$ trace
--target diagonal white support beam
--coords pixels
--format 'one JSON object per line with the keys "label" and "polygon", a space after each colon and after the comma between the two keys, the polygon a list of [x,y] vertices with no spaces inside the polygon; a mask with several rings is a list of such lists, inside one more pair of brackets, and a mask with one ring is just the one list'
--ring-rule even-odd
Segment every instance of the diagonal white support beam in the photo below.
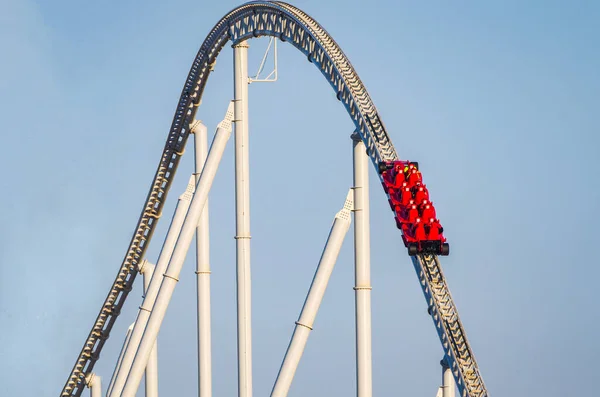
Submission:
{"label": "diagonal white support beam", "polygon": [[369,160],[364,143],[358,134],[354,133],[352,136],[353,142],[354,216],[355,291],[356,335],[356,347],[357,397],[372,397],[372,348],[371,315],[371,291],[370,268],[370,235],[369,182],[368,174]]}
{"label": "diagonal white support beam", "polygon": [[344,238],[349,230],[351,219],[351,211],[353,207],[353,194],[351,190],[347,196],[343,209],[337,213],[335,218],[323,252],[303,307],[281,367],[270,397],[286,397],[288,393],[311,330],[324,295],[331,275],[343,243]]}
{"label": "diagonal white support beam", "polygon": [[[155,341],[152,351],[145,369],[145,397],[158,397],[158,360],[157,341]],[[151,264],[145,260],[142,265],[140,271],[143,275],[144,289],[144,294],[148,293],[148,289],[155,270],[155,265]]]}
{"label": "diagonal white support beam", "polygon": [[166,271],[162,277],[160,287],[145,330],[121,396],[126,397],[134,397],[138,389],[146,365],[176,285],[184,261],[188,251],[214,179],[227,142],[231,134],[231,121],[233,117],[233,107],[231,102],[225,118],[219,125],[198,183]]}
{"label": "diagonal white support beam", "polygon": [[111,395],[114,383],[118,373],[119,373],[121,366],[124,354],[126,350],[130,340],[131,334],[133,330],[135,323],[132,323],[128,328],[124,341],[123,345],[114,370],[113,374],[109,383],[109,385],[106,396],[110,396]]}
{"label": "diagonal white support beam", "polygon": [[162,280],[162,276],[166,269],[182,227],[184,219],[189,207],[194,189],[194,179],[191,177],[185,192],[180,196],[156,266],[154,272],[157,277],[152,277],[149,285],[145,292],[145,296],[132,330],[120,364],[116,376],[114,382],[107,395],[109,397],[117,397],[121,395],[125,383],[145,329]]}

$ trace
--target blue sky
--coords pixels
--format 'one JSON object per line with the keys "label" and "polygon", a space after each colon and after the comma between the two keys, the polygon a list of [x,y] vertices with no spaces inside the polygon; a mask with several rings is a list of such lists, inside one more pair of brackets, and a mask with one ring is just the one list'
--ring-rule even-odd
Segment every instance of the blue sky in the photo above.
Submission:
{"label": "blue sky", "polygon": [[[419,161],[452,248],[451,256],[441,262],[488,389],[494,395],[582,395],[596,389],[595,374],[600,348],[595,331],[600,324],[594,285],[600,276],[595,250],[600,207],[599,161],[597,155],[600,106],[600,6],[593,1],[414,2],[370,1],[322,2],[314,0],[294,3],[321,23],[341,46],[370,92],[401,157]],[[0,7],[0,111],[5,163],[0,206],[0,364],[4,395],[58,396],[121,263],[159,159],[179,95],[194,56],[210,28],[239,2],[145,1],[100,2],[3,0]],[[254,395],[269,395],[331,224],[352,183],[350,119],[319,72],[293,46],[279,45],[279,82],[250,85]],[[373,170],[371,174],[374,394],[434,396],[439,382],[442,351],[411,264]],[[289,396],[354,394],[354,312],[352,238],[348,234]],[[210,196],[213,319],[214,395],[236,394],[234,202],[232,138]],[[192,395],[196,391],[195,290],[193,255],[189,255],[159,337],[160,392],[164,395]],[[227,46],[219,57],[198,115],[213,132],[232,96],[232,53]],[[126,329],[133,320],[141,299],[140,285],[132,292],[95,369],[107,384]],[[189,147],[164,210],[170,214],[193,169]],[[255,71],[267,43],[265,39],[250,41],[250,71]],[[147,256],[155,262],[169,220],[164,217]]]}

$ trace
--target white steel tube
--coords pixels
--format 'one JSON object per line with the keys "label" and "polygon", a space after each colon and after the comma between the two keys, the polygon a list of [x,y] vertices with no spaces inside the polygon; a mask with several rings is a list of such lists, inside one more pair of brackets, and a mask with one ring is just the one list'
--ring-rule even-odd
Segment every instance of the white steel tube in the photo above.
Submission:
{"label": "white steel tube", "polygon": [[186,190],[179,198],[172,220],[154,271],[157,276],[152,278],[145,294],[145,297],[141,306],[133,329],[131,333],[130,340],[125,350],[122,361],[112,388],[107,395],[109,397],[117,397],[121,395],[124,386],[151,312],[162,280],[162,276],[166,269],[172,254],[186,214],[190,205],[192,196],[195,186],[193,177],[191,177]]}
{"label": "white steel tube", "polygon": [[[157,346],[157,342],[155,341],[151,354],[145,369],[145,397],[158,397],[158,367]],[[146,295],[155,269],[155,266],[147,262],[146,261],[142,270],[144,285],[144,292]]]}
{"label": "white steel tube", "polygon": [[[210,294],[210,284],[209,223],[208,200],[207,198],[196,232],[196,264],[197,286],[197,321],[198,343],[198,397],[212,397],[211,351],[211,317]],[[207,157],[208,148],[207,137],[207,129],[205,125],[199,122],[194,127],[195,159],[195,167],[196,183],[198,183]]]}
{"label": "white steel tube", "polygon": [[343,243],[344,238],[349,229],[352,205],[352,192],[349,192],[344,208],[336,215],[306,299],[299,318],[297,322],[289,345],[270,397],[286,397],[288,393],[300,360],[307,342],[309,334],[312,329],[319,308],[326,290],[327,285]]}
{"label": "white steel tube", "polygon": [[97,375],[92,373],[89,378],[88,385],[90,389],[90,393],[91,397],[102,397],[101,382],[101,377]]}
{"label": "white steel tube", "polygon": [[238,358],[238,397],[252,397],[252,347],[251,324],[251,286],[250,263],[250,215],[249,192],[248,108],[248,46],[245,41],[234,46],[234,90],[235,112],[235,164],[236,198],[236,254],[237,284]]}
{"label": "white steel tube", "polygon": [[442,397],[455,397],[455,393],[456,387],[454,378],[451,370],[447,364],[445,359],[441,361],[442,369]]}
{"label": "white steel tube", "polygon": [[164,275],[151,313],[128,377],[122,395],[124,397],[134,397],[138,389],[142,376],[153,346],[155,342],[179,276],[184,261],[204,207],[227,142],[231,134],[232,105],[230,105],[226,119],[221,122],[218,127],[204,167],[198,183],[174,250],[165,274]]}
{"label": "white steel tube", "polygon": [[372,397],[372,354],[371,309],[370,257],[370,237],[369,182],[368,174],[369,158],[366,153],[366,147],[357,133],[352,135],[353,143],[354,217],[355,288],[356,338],[357,397]]}
{"label": "white steel tube", "polygon": [[110,396],[113,388],[114,382],[119,371],[121,367],[123,356],[127,347],[129,343],[131,334],[135,323],[132,323],[129,327],[127,332],[125,338],[121,351],[114,370],[113,374],[111,378],[107,392],[107,396]]}

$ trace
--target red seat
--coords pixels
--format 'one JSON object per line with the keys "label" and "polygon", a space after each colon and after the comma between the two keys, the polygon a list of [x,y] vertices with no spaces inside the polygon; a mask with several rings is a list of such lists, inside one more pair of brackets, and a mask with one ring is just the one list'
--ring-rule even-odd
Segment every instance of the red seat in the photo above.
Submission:
{"label": "red seat", "polygon": [[425,200],[429,200],[429,194],[426,185],[422,184],[421,185],[415,186],[413,189],[413,193],[415,200],[415,202],[419,205]]}
{"label": "red seat", "polygon": [[427,236],[425,232],[424,224],[419,217],[416,221],[414,228],[414,237],[417,241],[421,241],[426,240]]}
{"label": "red seat", "polygon": [[401,192],[402,194],[401,199],[401,203],[404,207],[408,207],[410,203],[410,202],[413,198],[412,192],[411,192],[410,188],[406,187],[404,188],[403,188]]}
{"label": "red seat", "polygon": [[443,229],[441,225],[437,219],[433,218],[433,220],[430,220],[428,224],[429,228],[429,232],[427,236],[428,241],[429,240],[439,240],[444,241],[442,234]]}
{"label": "red seat", "polygon": [[428,221],[433,218],[434,220],[436,217],[436,213],[435,209],[431,203],[427,201],[427,204],[423,205],[421,208],[421,217],[426,221]]}
{"label": "red seat", "polygon": [[409,174],[407,178],[406,178],[409,185],[411,186],[415,186],[418,182],[422,182],[422,177],[421,172],[415,169],[412,169]]}
{"label": "red seat", "polygon": [[416,205],[413,205],[408,209],[407,214],[407,221],[414,224],[419,216],[418,210]]}
{"label": "red seat", "polygon": [[401,229],[407,241],[412,242],[410,241],[414,241],[414,235],[412,229],[412,225],[411,225],[407,223],[403,223],[401,227]]}

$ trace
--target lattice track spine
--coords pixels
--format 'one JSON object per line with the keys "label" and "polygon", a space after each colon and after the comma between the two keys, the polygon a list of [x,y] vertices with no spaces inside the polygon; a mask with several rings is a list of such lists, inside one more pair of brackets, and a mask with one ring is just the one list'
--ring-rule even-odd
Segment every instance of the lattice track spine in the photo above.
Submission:
{"label": "lattice track spine", "polygon": [[416,271],[433,320],[451,369],[456,380],[460,393],[464,397],[488,397],[487,391],[468,341],[457,310],[445,281],[437,255],[421,255],[413,257],[413,263]]}

